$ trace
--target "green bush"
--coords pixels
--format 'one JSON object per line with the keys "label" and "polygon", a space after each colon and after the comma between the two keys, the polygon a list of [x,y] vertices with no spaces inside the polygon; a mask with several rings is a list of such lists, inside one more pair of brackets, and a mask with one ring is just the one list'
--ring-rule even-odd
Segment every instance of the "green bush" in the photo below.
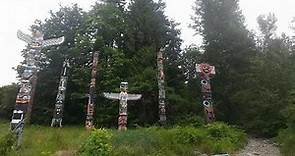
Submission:
{"label": "green bush", "polygon": [[196,115],[190,114],[186,114],[188,115],[184,115],[177,118],[174,125],[177,125],[183,127],[193,127],[198,128],[204,126],[205,124],[204,118],[201,117]]}
{"label": "green bush", "polygon": [[242,147],[245,145],[246,141],[246,134],[242,131],[236,128],[230,126],[223,123],[217,123],[219,122],[211,124],[201,128],[184,127],[186,128],[177,128],[176,131],[176,141],[184,144],[191,145],[191,144],[198,148],[200,151],[211,154],[222,153],[229,153],[233,152]]}
{"label": "green bush", "polygon": [[280,131],[278,136],[277,139],[280,144],[280,149],[283,154],[287,156],[294,156],[295,154],[295,91],[293,90],[292,90],[288,98],[288,103],[289,103],[287,107],[283,112],[284,117],[287,119],[287,124],[288,128]]}
{"label": "green bush", "polygon": [[6,135],[0,138],[0,154],[1,156],[5,156],[7,155],[9,151],[11,151],[16,142],[16,138],[14,134],[10,132],[11,133],[9,133]]}
{"label": "green bush", "polygon": [[109,156],[111,153],[112,147],[111,143],[112,133],[106,130],[102,129],[94,129],[91,133],[89,137],[87,139],[82,145],[79,150],[78,153],[79,156]]}
{"label": "green bush", "polygon": [[[83,128],[73,127],[64,127],[61,129],[52,128],[40,126],[27,126],[24,132],[23,145],[21,149],[8,151],[13,148],[9,146],[7,154],[10,156],[19,155],[20,152],[22,156],[28,156],[53,155],[62,151],[74,153],[81,156],[123,156],[146,156],[144,155],[153,156],[194,156],[203,153],[213,154],[220,153],[232,153],[238,149],[245,141],[245,134],[241,131],[235,128],[222,123],[216,123],[205,126],[195,127],[185,127],[163,128],[156,127],[132,129],[122,132],[115,130],[95,130],[90,133]],[[9,141],[1,141],[1,143],[9,143]],[[0,156],[5,156],[4,154],[0,153]],[[0,144],[0,148],[5,147]]]}
{"label": "green bush", "polygon": [[207,135],[208,139],[202,144],[202,149],[208,153],[230,153],[242,147],[246,144],[246,134],[241,130],[223,123],[217,122],[213,123],[206,126],[207,131]]}
{"label": "green bush", "polygon": [[198,129],[190,127],[185,127],[187,128],[177,128],[176,131],[176,140],[181,143],[186,144],[199,144],[205,140],[206,138],[207,133],[206,132],[204,129]]}
{"label": "green bush", "polygon": [[151,127],[149,128],[141,128],[133,130],[129,130],[125,132],[120,132],[114,131],[113,144],[113,148],[112,155],[115,156],[139,156],[137,155],[144,156],[146,155],[151,156],[194,156],[195,147],[193,147],[188,144],[182,144],[176,140],[176,135],[177,131],[175,128],[171,129],[160,128],[156,127]]}
{"label": "green bush", "polygon": [[280,151],[286,156],[294,156],[295,152],[295,130],[288,128],[289,129],[282,130],[280,131],[278,136],[277,139],[280,144]]}

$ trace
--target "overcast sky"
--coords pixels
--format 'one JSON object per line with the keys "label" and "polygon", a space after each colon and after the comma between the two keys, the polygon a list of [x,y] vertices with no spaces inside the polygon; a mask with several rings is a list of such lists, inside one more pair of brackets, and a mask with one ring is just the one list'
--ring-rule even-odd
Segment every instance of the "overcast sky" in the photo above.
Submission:
{"label": "overcast sky", "polygon": [[[1,0],[0,11],[0,17],[1,21],[0,28],[0,69],[1,73],[0,82],[0,86],[9,84],[13,82],[17,82],[16,77],[16,72],[11,68],[17,66],[23,59],[20,54],[21,50],[25,48],[26,43],[16,38],[16,33],[18,29],[28,33],[29,26],[33,23],[35,19],[39,19],[43,20],[47,17],[49,17],[49,10],[57,11],[60,5],[68,5],[76,3],[85,10],[91,9],[90,7],[97,0],[21,0]],[[295,17],[295,0],[240,0],[240,6],[246,18],[246,24],[249,29],[257,30],[256,19],[258,15],[274,12],[278,19],[278,33],[285,32],[291,35],[291,31],[289,28],[292,18]],[[169,17],[182,24],[178,27],[182,30],[182,38],[184,41],[184,47],[191,44],[201,44],[200,38],[194,35],[194,31],[187,26],[191,23],[190,17],[193,13],[192,7],[194,4],[194,0],[163,0],[167,3],[166,14]]]}

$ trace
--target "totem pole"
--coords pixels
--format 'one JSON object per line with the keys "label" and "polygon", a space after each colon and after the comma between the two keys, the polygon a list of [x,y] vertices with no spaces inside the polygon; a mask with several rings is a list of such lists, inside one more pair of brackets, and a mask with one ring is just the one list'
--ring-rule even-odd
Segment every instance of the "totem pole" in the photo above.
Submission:
{"label": "totem pole", "polygon": [[211,123],[215,120],[215,116],[214,112],[212,94],[210,80],[213,75],[215,75],[215,67],[207,64],[197,64],[196,67],[196,71],[198,72],[201,79],[201,89],[203,101],[204,111],[207,123]]}
{"label": "totem pole", "polygon": [[159,115],[160,121],[159,119],[160,124],[164,125],[166,121],[166,117],[165,100],[165,91],[164,84],[165,78],[163,66],[163,49],[160,49],[157,55],[157,59],[158,73],[158,81],[159,97],[158,98],[159,102]]}
{"label": "totem pole", "polygon": [[92,66],[91,79],[89,92],[88,99],[87,112],[86,121],[85,125],[86,129],[90,129],[94,128],[93,120],[94,110],[96,96],[95,92],[96,80],[97,69],[98,59],[98,52],[94,52],[93,55],[93,61]]}
{"label": "totem pole", "polygon": [[136,100],[140,99],[142,95],[140,94],[129,94],[127,93],[128,87],[128,82],[121,82],[120,85],[120,93],[103,93],[104,97],[108,98],[109,99],[118,100],[120,101],[119,106],[119,111],[118,126],[118,130],[127,130],[127,106],[128,108],[127,101],[130,100]]}
{"label": "totem pole", "polygon": [[17,32],[17,37],[22,40],[28,43],[28,47],[25,52],[24,56],[25,58],[25,62],[23,66],[23,73],[21,74],[20,87],[19,91],[16,98],[16,103],[11,122],[10,126],[11,130],[17,132],[18,140],[21,140],[21,135],[23,130],[24,124],[24,119],[27,118],[30,120],[31,110],[32,110],[33,98],[35,90],[37,79],[37,73],[39,69],[38,65],[41,55],[41,50],[46,47],[63,43],[64,37],[57,38],[45,40],[43,38],[43,34],[37,30],[33,30],[31,36],[25,34],[20,31]]}
{"label": "totem pole", "polygon": [[62,127],[63,107],[64,107],[65,96],[67,84],[67,78],[68,80],[67,73],[67,69],[69,66],[69,61],[70,60],[66,59],[65,60],[63,63],[63,67],[60,79],[57,96],[56,98],[55,107],[51,124],[51,127]]}

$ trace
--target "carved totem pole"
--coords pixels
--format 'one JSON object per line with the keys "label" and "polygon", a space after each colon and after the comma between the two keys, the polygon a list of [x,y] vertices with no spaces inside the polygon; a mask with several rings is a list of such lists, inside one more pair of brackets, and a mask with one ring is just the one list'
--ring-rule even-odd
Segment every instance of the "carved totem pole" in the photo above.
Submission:
{"label": "carved totem pole", "polygon": [[122,82],[121,81],[120,86],[121,93],[103,93],[104,97],[115,100],[120,100],[119,107],[118,127],[118,130],[127,130],[127,111],[128,103],[127,105],[128,100],[136,100],[140,99],[142,95],[140,94],[129,94],[127,93],[128,87],[128,82]]}
{"label": "carved totem pole", "polygon": [[51,127],[62,127],[63,110],[65,98],[66,89],[67,85],[67,78],[68,80],[67,73],[68,72],[67,70],[69,66],[69,61],[70,60],[66,59],[65,60],[63,63],[63,67],[60,79],[57,96],[56,99],[55,107],[51,124]]}
{"label": "carved totem pole", "polygon": [[[17,37],[22,40],[29,44],[24,54],[25,62],[23,66],[23,73],[21,74],[20,87],[19,91],[16,98],[16,103],[11,122],[11,126],[10,126],[12,131],[21,132],[24,130],[15,130],[18,128],[23,128],[25,126],[21,123],[24,123],[24,118],[28,118],[30,121],[31,109],[32,111],[33,98],[35,90],[37,79],[37,73],[39,69],[39,62],[41,55],[41,50],[46,47],[63,43],[64,37],[57,38],[45,40],[43,38],[43,34],[37,30],[33,30],[31,36],[25,34],[20,31],[17,32]],[[18,139],[20,139],[21,135],[22,134],[18,134]]]}
{"label": "carved totem pole", "polygon": [[158,83],[159,95],[158,99],[159,103],[159,120],[160,124],[164,125],[166,121],[166,117],[165,100],[165,90],[164,86],[165,80],[165,76],[163,66],[163,49],[160,49],[158,52],[157,57],[158,75]]}
{"label": "carved totem pole", "polygon": [[210,123],[214,121],[215,119],[215,117],[213,105],[212,92],[211,87],[210,80],[213,75],[215,75],[215,67],[207,64],[197,64],[196,67],[196,71],[198,72],[201,79],[201,89],[203,101],[204,111],[207,123]]}
{"label": "carved totem pole", "polygon": [[93,55],[93,61],[92,66],[91,79],[89,92],[88,99],[87,112],[86,121],[85,125],[86,129],[90,129],[94,128],[93,118],[94,112],[95,103],[96,95],[95,91],[96,87],[96,76],[97,72],[98,56],[99,55],[98,52],[94,52]]}

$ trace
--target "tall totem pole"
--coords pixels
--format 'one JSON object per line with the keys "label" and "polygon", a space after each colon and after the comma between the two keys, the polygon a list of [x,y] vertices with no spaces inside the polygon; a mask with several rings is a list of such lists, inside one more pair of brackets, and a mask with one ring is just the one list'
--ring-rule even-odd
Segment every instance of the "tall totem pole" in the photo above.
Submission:
{"label": "tall totem pole", "polygon": [[16,131],[20,140],[23,128],[24,117],[30,119],[32,108],[33,100],[37,79],[37,73],[39,69],[39,63],[41,55],[41,50],[46,47],[54,45],[58,45],[64,42],[64,37],[57,38],[45,40],[43,39],[43,35],[40,31],[36,30],[32,30],[32,36],[25,34],[20,31],[17,32],[17,37],[22,40],[29,44],[28,45],[24,55],[25,59],[24,65],[22,66],[24,70],[21,76],[20,84],[20,88],[16,98],[16,103],[11,122],[10,126],[12,131]]}
{"label": "tall totem pole", "polygon": [[201,90],[202,94],[203,102],[205,116],[207,123],[212,123],[215,119],[215,117],[213,105],[212,92],[211,87],[210,80],[213,75],[215,75],[215,67],[208,64],[197,64],[196,67],[196,71],[198,72],[201,79]]}
{"label": "tall totem pole", "polygon": [[67,84],[67,78],[68,80],[67,72],[68,72],[67,70],[69,66],[69,61],[70,60],[66,59],[65,60],[63,63],[63,67],[60,79],[57,96],[56,99],[55,107],[51,124],[51,127],[62,127],[63,107],[64,107],[65,96]]}
{"label": "tall totem pole", "polygon": [[157,73],[158,79],[158,83],[159,95],[158,99],[159,103],[159,120],[160,124],[164,125],[166,121],[166,117],[165,100],[165,89],[164,85],[165,81],[165,77],[163,65],[163,50],[165,50],[161,48],[158,52],[157,57],[158,75]]}
{"label": "tall totem pole", "polygon": [[123,130],[123,131],[127,130],[127,120],[128,114],[127,110],[128,106],[128,100],[136,100],[140,99],[142,95],[140,94],[129,94],[127,93],[128,89],[128,82],[121,82],[120,85],[120,93],[103,93],[104,97],[109,98],[107,99],[119,100],[119,109],[118,126],[118,130]]}
{"label": "tall totem pole", "polygon": [[86,121],[85,125],[86,129],[90,129],[94,128],[93,119],[95,103],[96,95],[95,91],[96,87],[96,76],[97,72],[98,56],[99,55],[97,51],[93,53],[93,61],[92,66],[91,79],[89,92],[88,99],[87,112]]}

